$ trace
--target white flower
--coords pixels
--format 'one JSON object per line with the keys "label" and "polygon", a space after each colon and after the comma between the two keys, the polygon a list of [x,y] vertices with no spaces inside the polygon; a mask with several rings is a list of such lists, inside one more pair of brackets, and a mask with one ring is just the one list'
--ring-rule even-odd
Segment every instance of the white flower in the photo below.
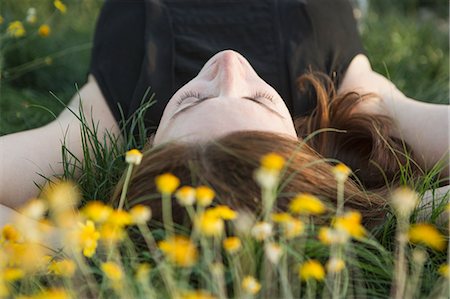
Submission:
{"label": "white flower", "polygon": [[405,186],[398,188],[392,193],[391,198],[391,203],[398,216],[408,218],[417,206],[418,202],[418,194],[413,190]]}
{"label": "white flower", "polygon": [[274,243],[270,243],[265,246],[265,252],[266,256],[270,262],[276,265],[278,263],[281,256],[283,252],[281,247],[278,244]]}
{"label": "white flower", "polygon": [[279,172],[277,171],[269,170],[262,168],[260,168],[255,171],[254,176],[255,181],[257,182],[259,186],[265,189],[272,189],[276,187],[278,183],[279,179]]}
{"label": "white flower", "polygon": [[253,227],[251,231],[252,236],[256,239],[260,241],[264,240],[271,236],[273,231],[273,227],[272,224],[265,222],[257,222]]}

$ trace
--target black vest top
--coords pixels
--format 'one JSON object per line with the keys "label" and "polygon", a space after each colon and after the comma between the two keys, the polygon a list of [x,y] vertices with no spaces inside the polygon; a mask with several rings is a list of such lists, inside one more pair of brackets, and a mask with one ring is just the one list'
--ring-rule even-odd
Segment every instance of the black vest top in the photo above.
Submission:
{"label": "black vest top", "polygon": [[353,56],[364,51],[356,26],[351,7],[347,0],[108,0],[104,5],[97,23],[91,59],[90,72],[96,78],[103,95],[117,121],[121,120],[120,106],[126,119],[135,112],[150,87],[150,94],[155,93],[156,104],[151,107],[145,118],[147,126],[153,131],[157,128],[166,104],[176,90],[196,76],[206,61],[219,51],[231,48],[246,57],[258,74],[280,94],[294,117],[309,114],[316,104],[314,99],[298,92],[295,79],[309,70],[321,71],[329,75],[337,88]]}

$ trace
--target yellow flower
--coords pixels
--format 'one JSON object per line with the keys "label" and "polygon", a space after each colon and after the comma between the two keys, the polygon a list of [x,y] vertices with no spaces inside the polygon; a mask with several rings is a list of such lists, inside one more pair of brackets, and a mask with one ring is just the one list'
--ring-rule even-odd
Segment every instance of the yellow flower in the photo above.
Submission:
{"label": "yellow flower", "polygon": [[182,299],[213,299],[217,298],[208,292],[203,290],[196,290],[194,291],[186,291],[181,294],[179,298]]}
{"label": "yellow flower", "polygon": [[450,273],[449,269],[448,264],[442,264],[439,268],[438,270],[439,274],[443,276],[443,277],[447,277],[448,278],[450,274]]}
{"label": "yellow flower", "polygon": [[183,236],[174,236],[158,243],[158,246],[168,259],[171,262],[181,267],[191,267],[196,263],[198,256],[197,248],[192,242],[191,240]]}
{"label": "yellow flower", "polygon": [[214,215],[222,219],[227,220],[232,220],[236,218],[237,216],[237,212],[225,205],[219,205],[215,207],[208,209],[207,212],[212,214],[210,215]]}
{"label": "yellow flower", "polygon": [[64,14],[65,12],[66,14],[67,8],[65,4],[64,4],[59,0],[55,0],[54,3],[55,8],[60,11],[60,12]]}
{"label": "yellow flower", "polygon": [[143,155],[140,151],[136,149],[133,149],[126,152],[125,161],[130,164],[136,165],[140,165]]}
{"label": "yellow flower", "polygon": [[441,251],[445,249],[445,239],[443,235],[433,226],[429,224],[423,223],[418,224],[414,224],[410,226],[409,233],[409,241],[413,243],[420,243],[425,245],[433,249]]}
{"label": "yellow flower", "polygon": [[397,188],[392,194],[391,197],[391,203],[397,215],[406,218],[408,218],[414,210],[417,205],[419,200],[418,195],[415,191],[405,186]]}
{"label": "yellow flower", "polygon": [[180,183],[180,181],[177,177],[170,173],[166,173],[161,175],[160,175],[155,178],[155,183],[157,188],[160,193],[165,194],[172,194],[178,187]]}
{"label": "yellow flower", "polygon": [[340,163],[333,167],[332,171],[334,175],[336,180],[339,182],[345,182],[350,174],[351,174],[351,169],[344,164],[342,163]]}
{"label": "yellow flower", "polygon": [[80,192],[77,186],[73,182],[67,181],[59,181],[55,183],[50,183],[45,186],[41,194],[42,198],[47,200],[51,208],[57,213],[63,211],[72,210],[76,207],[79,202],[81,198]]}
{"label": "yellow flower", "polygon": [[124,274],[120,266],[113,262],[106,262],[101,264],[101,269],[107,278],[114,282],[119,282],[123,279],[124,275]]}
{"label": "yellow flower", "polygon": [[79,248],[80,251],[81,249],[86,257],[92,257],[96,251],[98,240],[100,237],[100,233],[97,231],[93,222],[87,219],[86,224],[79,223],[79,228],[75,232],[75,241]]}
{"label": "yellow flower", "polygon": [[218,217],[215,213],[211,213],[209,209],[196,218],[196,222],[195,222],[198,230],[203,234],[207,236],[219,236],[223,233],[224,229],[224,222],[222,218]]}
{"label": "yellow flower", "polygon": [[105,224],[100,227],[100,237],[103,242],[107,245],[113,245],[120,241],[124,239],[126,235],[125,230],[121,227],[109,224]]}
{"label": "yellow flower", "polygon": [[112,226],[120,227],[124,227],[131,224],[133,220],[131,214],[123,210],[113,210],[109,216],[105,223]]}
{"label": "yellow flower", "polygon": [[292,218],[292,219],[283,223],[283,227],[284,231],[283,230],[284,236],[285,238],[290,239],[294,238],[303,234],[304,230],[304,223],[298,219]]}
{"label": "yellow flower", "polygon": [[19,241],[21,239],[21,235],[20,234],[15,227],[10,224],[6,224],[2,229],[0,243],[1,245],[1,241],[6,241],[14,243]]}
{"label": "yellow flower", "polygon": [[236,252],[240,249],[242,245],[241,240],[237,237],[229,237],[225,239],[224,239],[222,243],[224,248],[228,253],[232,254]]}
{"label": "yellow flower", "polygon": [[316,260],[309,260],[299,266],[299,278],[302,280],[308,280],[312,279],[320,281],[324,279],[325,275],[325,272],[323,266]]}
{"label": "yellow flower", "polygon": [[281,246],[275,243],[268,243],[265,247],[265,254],[268,260],[274,264],[277,264],[283,252]]}
{"label": "yellow flower", "polygon": [[245,276],[242,282],[242,287],[245,292],[253,295],[259,292],[261,288],[261,284],[255,278],[251,276]]}
{"label": "yellow flower", "polygon": [[0,279],[0,281],[2,277],[1,276],[3,276],[3,279],[7,282],[13,282],[18,280],[24,277],[25,276],[25,272],[21,269],[17,268],[6,268],[1,271],[3,271],[3,275],[0,274]]}
{"label": "yellow flower", "polygon": [[273,230],[272,224],[271,224],[267,222],[257,222],[253,227],[251,231],[252,236],[259,241],[265,240],[266,239],[271,236],[272,236]]}
{"label": "yellow flower", "polygon": [[4,23],[4,19],[3,16],[0,15],[0,25]]}
{"label": "yellow flower", "polygon": [[274,171],[280,171],[283,167],[285,163],[285,159],[281,156],[275,153],[270,153],[265,155],[261,158],[261,159],[260,163],[261,167],[267,170]]}
{"label": "yellow flower", "polygon": [[44,255],[44,247],[39,244],[31,242],[26,242],[22,243],[5,243],[2,248],[2,250],[6,255],[9,266],[17,266],[25,271],[30,273],[38,270],[42,267],[45,262]]}
{"label": "yellow flower", "polygon": [[81,214],[88,218],[89,219],[97,223],[101,223],[105,222],[113,211],[114,210],[110,207],[99,201],[89,201],[81,210]]}
{"label": "yellow flower", "polygon": [[71,297],[65,290],[61,289],[50,289],[48,290],[44,290],[32,296],[28,297],[16,297],[19,299],[66,299],[70,299]]}
{"label": "yellow flower", "polygon": [[38,34],[42,37],[48,37],[50,35],[51,31],[50,27],[46,24],[44,24],[40,26],[38,30]]}
{"label": "yellow flower", "polygon": [[140,205],[136,205],[130,209],[129,213],[130,213],[133,223],[138,224],[143,224],[147,223],[150,219],[152,214],[151,215],[151,210],[149,207],[139,204]]}
{"label": "yellow flower", "polygon": [[210,188],[206,186],[198,186],[196,189],[196,195],[197,203],[200,207],[201,206],[205,207],[210,205],[215,196],[215,191]]}
{"label": "yellow flower", "polygon": [[319,230],[318,237],[319,241],[326,245],[339,244],[344,244],[348,241],[349,237],[349,233],[338,230],[336,230],[326,227],[321,227]]}
{"label": "yellow flower", "polygon": [[12,21],[8,26],[7,30],[7,34],[13,37],[18,38],[19,38],[25,35],[26,33],[25,29],[21,21]]}
{"label": "yellow flower", "polygon": [[316,215],[321,214],[325,212],[325,206],[320,199],[313,195],[306,193],[300,193],[290,202],[289,208],[291,212],[299,214]]}
{"label": "yellow flower", "polygon": [[76,267],[75,263],[71,260],[67,259],[64,260],[51,262],[48,268],[50,272],[55,274],[56,275],[67,277],[71,277],[75,274]]}
{"label": "yellow flower", "polygon": [[0,282],[0,298],[6,297],[5,298],[9,296],[9,291],[7,286],[1,279]]}
{"label": "yellow flower", "polygon": [[342,271],[345,267],[345,263],[342,259],[338,258],[330,258],[326,264],[326,268],[328,273],[338,273]]}
{"label": "yellow flower", "polygon": [[142,263],[140,264],[139,264],[136,270],[135,276],[137,281],[141,282],[142,283],[147,283],[147,282],[149,278],[149,274],[151,270],[151,268],[150,264],[146,263]]}
{"label": "yellow flower", "polygon": [[180,205],[185,206],[190,206],[194,204],[196,197],[196,192],[194,188],[190,186],[184,186],[182,187],[176,191],[175,196],[180,204]]}
{"label": "yellow flower", "polygon": [[272,221],[278,223],[283,223],[291,220],[293,217],[288,213],[282,212],[284,213],[275,213],[271,214]]}
{"label": "yellow flower", "polygon": [[365,228],[361,224],[361,218],[362,218],[360,213],[356,211],[351,211],[346,213],[342,216],[335,219],[333,225],[335,229],[345,232],[352,237],[357,239],[361,238],[365,236],[366,232]]}

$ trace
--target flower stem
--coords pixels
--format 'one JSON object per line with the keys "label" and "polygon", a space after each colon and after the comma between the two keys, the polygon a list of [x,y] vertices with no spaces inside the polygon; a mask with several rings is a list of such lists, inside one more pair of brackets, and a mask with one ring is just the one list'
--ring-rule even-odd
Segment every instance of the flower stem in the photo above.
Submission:
{"label": "flower stem", "polygon": [[124,184],[122,188],[121,196],[120,199],[118,207],[118,210],[122,210],[123,208],[127,192],[128,187],[132,172],[133,166],[134,165],[130,163],[128,166],[128,167]]}
{"label": "flower stem", "polygon": [[164,228],[167,236],[172,236],[174,232],[173,229],[172,207],[171,202],[171,195],[167,193],[163,193],[162,196],[162,208],[163,218]]}

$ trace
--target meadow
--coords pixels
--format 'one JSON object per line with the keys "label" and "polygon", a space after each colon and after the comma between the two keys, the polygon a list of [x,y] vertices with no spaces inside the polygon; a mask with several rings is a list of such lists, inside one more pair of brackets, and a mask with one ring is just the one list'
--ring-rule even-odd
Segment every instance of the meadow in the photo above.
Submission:
{"label": "meadow", "polygon": [[[264,156],[255,171],[255,179],[261,188],[262,215],[252,215],[217,204],[214,191],[206,186],[180,186],[177,178],[167,172],[155,178],[159,193],[153,195],[163,201],[163,220],[155,230],[145,225],[151,218],[151,210],[137,203],[132,208],[123,204],[131,170],[139,165],[146,138],[141,115],[151,104],[147,104],[129,121],[131,128],[142,127],[140,137],[124,131],[125,143],[120,143],[110,135],[110,145],[105,145],[87,126],[83,127],[85,160],[77,163],[63,144],[62,149],[65,173],[60,182],[44,188],[42,194],[22,208],[22,213],[35,219],[39,225],[18,221],[1,229],[0,241],[0,298],[297,298],[448,298],[450,294],[448,229],[450,212],[447,196],[434,196],[432,203],[425,208],[420,202],[426,190],[437,188],[445,181],[437,175],[442,165],[437,166],[417,179],[410,177],[406,168],[399,179],[405,187],[392,189],[384,223],[368,228],[363,226],[359,212],[337,208],[312,195],[300,193],[293,197],[288,211],[274,211],[278,187],[284,183],[283,171],[288,163],[274,153]],[[0,136],[43,125],[55,118],[86,78],[95,22],[103,1],[92,0],[72,1],[5,0],[1,2],[0,47],[1,83],[0,94]],[[357,12],[359,27],[367,53],[375,70],[389,78],[407,95],[418,100],[446,104],[449,99],[449,39],[448,2],[441,0],[408,0],[402,1],[372,0],[368,9]],[[177,226],[171,217],[170,200],[176,200],[184,206],[193,224],[192,229]],[[44,237],[53,231],[49,226],[58,227],[57,234],[63,245],[60,251],[48,251],[39,245]],[[351,174],[351,170],[339,163],[333,170],[337,186],[342,186]],[[119,181],[123,187],[119,206],[105,205]],[[342,188],[336,195],[338,204],[345,201]],[[426,219],[421,212],[428,208]]]}

